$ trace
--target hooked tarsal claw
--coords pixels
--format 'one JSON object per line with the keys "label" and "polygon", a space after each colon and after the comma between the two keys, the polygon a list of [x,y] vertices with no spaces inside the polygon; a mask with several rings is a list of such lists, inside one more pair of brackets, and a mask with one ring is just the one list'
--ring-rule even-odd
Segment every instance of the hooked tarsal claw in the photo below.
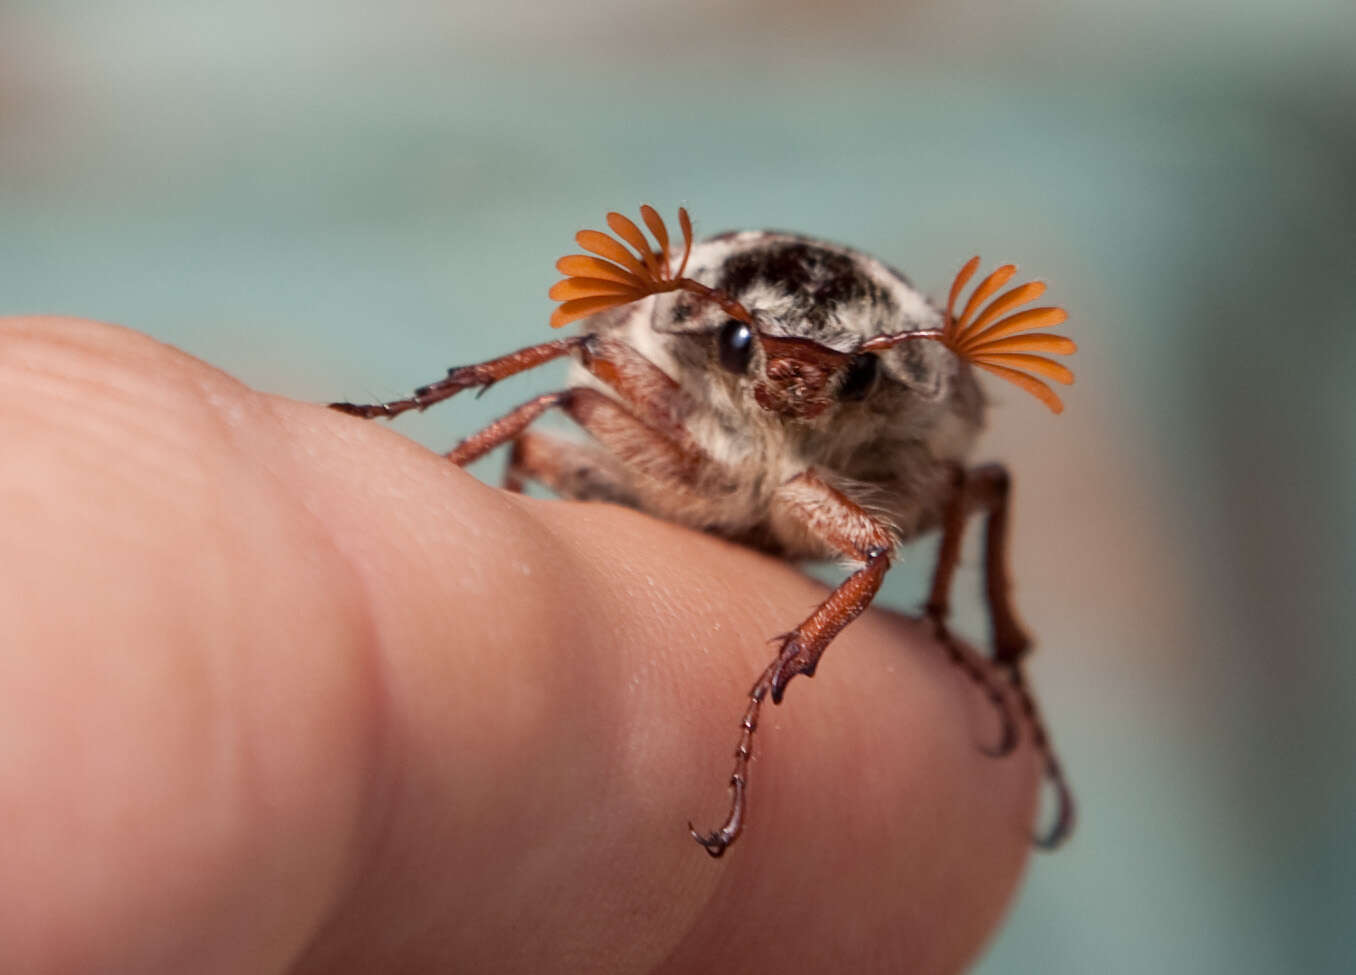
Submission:
{"label": "hooked tarsal claw", "polygon": [[1057,813],[1054,823],[1044,835],[1038,834],[1033,837],[1033,844],[1044,851],[1051,851],[1060,846],[1071,833],[1075,818],[1075,805],[1071,791],[1065,781],[1061,770],[1057,765],[1047,764],[1046,771],[1046,779],[1055,787],[1057,803]]}
{"label": "hooked tarsal claw", "polygon": [[789,634],[781,653],[775,670],[770,681],[770,694],[774,704],[780,704],[787,685],[792,678],[803,673],[808,678],[814,675],[818,659],[807,654],[797,640],[794,634]]}
{"label": "hooked tarsal claw", "polygon": [[731,777],[730,783],[732,794],[731,807],[724,824],[718,830],[704,835],[698,832],[689,820],[688,826],[690,835],[714,858],[720,858],[729,846],[733,844],[742,832],[745,796],[745,781],[742,773],[738,771]]}
{"label": "hooked tarsal claw", "polygon": [[384,404],[368,405],[363,405],[346,402],[335,402],[328,404],[328,408],[350,415],[366,419],[384,415],[390,411],[385,409]]}
{"label": "hooked tarsal claw", "polygon": [[697,832],[694,826],[689,820],[689,833],[706,851],[713,858],[720,858],[736,837],[730,833],[728,827],[721,830],[704,835]]}
{"label": "hooked tarsal claw", "polygon": [[1008,700],[1004,697],[994,703],[1002,725],[1001,737],[999,743],[992,747],[978,746],[981,753],[990,758],[1002,758],[1011,754],[1015,749],[1019,739],[1017,723]]}

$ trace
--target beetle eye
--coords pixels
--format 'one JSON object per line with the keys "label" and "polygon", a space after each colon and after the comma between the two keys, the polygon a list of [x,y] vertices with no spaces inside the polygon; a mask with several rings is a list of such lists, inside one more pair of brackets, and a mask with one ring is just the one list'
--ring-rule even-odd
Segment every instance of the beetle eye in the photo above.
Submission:
{"label": "beetle eye", "polygon": [[721,329],[718,336],[718,352],[721,365],[730,372],[743,375],[747,370],[752,356],[753,332],[747,324],[731,319]]}
{"label": "beetle eye", "polygon": [[844,400],[855,401],[864,399],[872,389],[878,376],[878,357],[872,354],[859,354],[854,356],[847,367],[846,374],[839,389],[839,397]]}

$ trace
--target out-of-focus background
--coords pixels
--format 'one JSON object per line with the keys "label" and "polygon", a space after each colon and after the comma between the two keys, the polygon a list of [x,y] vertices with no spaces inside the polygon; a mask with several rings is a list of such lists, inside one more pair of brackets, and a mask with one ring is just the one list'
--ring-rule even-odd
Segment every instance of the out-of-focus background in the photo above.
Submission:
{"label": "out-of-focus background", "polygon": [[[8,0],[0,8],[0,311],[68,313],[127,323],[219,364],[255,385],[308,400],[391,398],[460,364],[545,338],[553,260],[609,208],[689,206],[702,231],[777,226],[852,244],[887,259],[937,296],[969,255],[1022,262],[1071,313],[1078,380],[1059,419],[1001,382],[984,455],[1005,458],[1017,475],[1015,560],[1022,608],[1042,642],[1033,675],[1082,803],[1080,829],[1065,851],[1035,860],[1015,910],[978,967],[981,972],[1336,972],[1356,969],[1356,594],[1353,589],[1356,320],[1356,6],[1348,0],[1052,0],[818,4],[812,0],[597,0],[593,3],[310,0],[207,2]],[[439,448],[560,376],[550,369],[403,422],[400,429]],[[921,546],[885,593],[896,607],[917,606],[930,553]],[[983,633],[976,599],[966,625]]]}

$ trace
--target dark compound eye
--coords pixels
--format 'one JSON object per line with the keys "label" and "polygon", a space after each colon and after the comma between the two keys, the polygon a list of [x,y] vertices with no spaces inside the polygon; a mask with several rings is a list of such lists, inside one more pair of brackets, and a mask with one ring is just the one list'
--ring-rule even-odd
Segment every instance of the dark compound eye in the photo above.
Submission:
{"label": "dark compound eye", "polygon": [[878,375],[878,358],[872,354],[858,354],[851,359],[838,394],[842,400],[853,401],[864,399],[869,393],[874,385]]}
{"label": "dark compound eye", "polygon": [[749,326],[744,323],[731,319],[721,328],[718,338],[718,351],[721,365],[730,372],[743,375],[747,370],[752,356],[753,334]]}

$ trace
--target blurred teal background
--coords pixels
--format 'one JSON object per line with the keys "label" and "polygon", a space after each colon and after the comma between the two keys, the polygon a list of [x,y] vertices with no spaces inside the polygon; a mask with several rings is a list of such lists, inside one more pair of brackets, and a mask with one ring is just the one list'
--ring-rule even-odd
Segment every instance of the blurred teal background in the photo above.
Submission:
{"label": "blurred teal background", "polygon": [[[1017,475],[1015,560],[1021,605],[1042,643],[1033,674],[1081,801],[1081,828],[1065,851],[1035,860],[1015,909],[978,968],[994,972],[1342,972],[1356,970],[1356,658],[1353,654],[1356,310],[1356,4],[1191,0],[912,3],[624,0],[578,5],[527,2],[200,2],[8,0],[0,8],[0,311],[74,314],[131,324],[270,390],[310,400],[391,398],[460,364],[545,338],[552,262],[609,208],[689,206],[702,233],[743,226],[793,229],[856,245],[895,264],[936,295],[967,256],[1020,261],[1070,311],[1079,380],[1060,419],[1001,383],[983,455],[1005,458]],[[401,430],[439,448],[560,376],[547,370],[401,424]],[[918,605],[929,550],[922,546],[885,595],[902,609]],[[980,634],[977,599],[965,619]]]}

